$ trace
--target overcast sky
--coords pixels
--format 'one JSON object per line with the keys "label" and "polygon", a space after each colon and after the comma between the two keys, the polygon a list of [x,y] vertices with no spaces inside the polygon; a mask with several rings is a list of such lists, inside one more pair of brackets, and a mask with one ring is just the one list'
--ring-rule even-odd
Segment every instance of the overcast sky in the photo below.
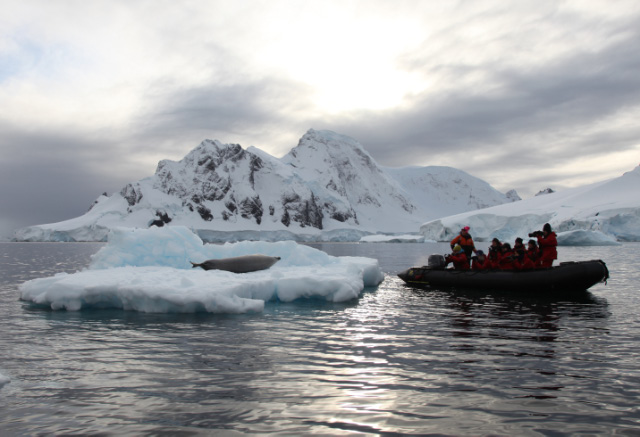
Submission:
{"label": "overcast sky", "polygon": [[525,198],[548,186],[557,190],[619,176],[640,164],[640,4],[637,0],[517,1],[327,0],[123,1],[3,0],[0,22],[0,236],[10,236],[14,228],[64,220],[84,214],[98,194],[118,192],[125,184],[152,175],[160,159],[178,160],[205,139],[257,147],[279,158],[291,149],[309,128],[331,130],[356,138],[381,165],[396,167],[411,165],[445,165],[462,169],[503,191],[514,188]]}

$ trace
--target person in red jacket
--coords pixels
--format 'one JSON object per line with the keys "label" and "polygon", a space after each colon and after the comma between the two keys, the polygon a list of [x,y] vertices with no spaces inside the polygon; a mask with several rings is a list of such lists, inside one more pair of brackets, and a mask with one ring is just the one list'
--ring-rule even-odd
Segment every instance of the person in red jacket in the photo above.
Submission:
{"label": "person in red jacket", "polygon": [[452,249],[457,245],[460,245],[466,256],[468,261],[470,262],[472,253],[476,252],[476,250],[472,237],[469,233],[470,227],[466,226],[462,228],[458,236],[455,237],[451,240],[450,245]]}
{"label": "person in red jacket", "polygon": [[491,264],[492,264],[492,268],[498,268],[498,265],[502,250],[501,251],[502,244],[498,238],[493,238],[493,239],[488,251],[488,258]]}
{"label": "person in red jacket", "polygon": [[498,262],[498,268],[502,270],[514,270],[516,267],[514,263],[515,254],[511,247],[510,243],[503,243],[502,248],[502,252],[500,258]]}
{"label": "person in red jacket", "polygon": [[513,263],[516,270],[532,270],[537,267],[525,251],[519,252],[514,251],[514,255],[515,255]]}
{"label": "person in red jacket", "polygon": [[539,267],[539,249],[535,240],[532,239],[528,241],[526,255],[533,263],[535,267]]}
{"label": "person in red jacket", "polygon": [[492,268],[492,263],[487,257],[481,249],[476,252],[476,256],[472,257],[472,263],[471,270],[487,270]]}
{"label": "person in red jacket", "polygon": [[445,257],[445,266],[451,262],[456,270],[469,270],[469,262],[465,254],[460,245],[455,245],[453,249],[453,253]]}
{"label": "person in red jacket", "polygon": [[553,232],[549,223],[546,223],[543,227],[543,232],[538,231],[532,234],[537,237],[538,242],[540,249],[540,265],[542,268],[551,267],[555,259],[557,259],[557,240],[555,232]]}

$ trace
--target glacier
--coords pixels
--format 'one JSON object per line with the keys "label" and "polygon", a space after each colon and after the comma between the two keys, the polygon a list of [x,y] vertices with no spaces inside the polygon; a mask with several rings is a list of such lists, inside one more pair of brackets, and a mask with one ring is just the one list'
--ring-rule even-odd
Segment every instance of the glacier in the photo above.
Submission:
{"label": "glacier", "polygon": [[612,245],[620,241],[627,242],[640,242],[640,165],[619,177],[580,187],[549,193],[513,203],[505,204],[449,216],[426,222],[420,228],[420,232],[425,238],[440,241],[450,241],[465,226],[470,226],[472,235],[476,241],[489,241],[495,237],[503,241],[512,241],[519,237],[527,239],[530,232],[541,229],[544,223],[549,223],[557,234],[559,245]]}
{"label": "glacier", "polygon": [[[112,230],[109,234],[108,243],[94,255],[88,268],[74,273],[60,273],[51,277],[33,279],[20,285],[20,298],[34,305],[59,310],[77,311],[86,309],[109,308],[152,313],[178,312],[182,313],[205,312],[220,314],[254,313],[263,311],[266,302],[289,302],[299,299],[320,299],[332,302],[341,302],[357,299],[366,287],[375,287],[385,279],[376,259],[361,257],[333,257],[321,251],[292,241],[227,243],[222,245],[206,244],[188,228],[177,226],[159,228]],[[207,259],[233,257],[257,253],[281,257],[280,261],[267,270],[236,275],[228,271],[192,269],[190,261],[201,262]]]}

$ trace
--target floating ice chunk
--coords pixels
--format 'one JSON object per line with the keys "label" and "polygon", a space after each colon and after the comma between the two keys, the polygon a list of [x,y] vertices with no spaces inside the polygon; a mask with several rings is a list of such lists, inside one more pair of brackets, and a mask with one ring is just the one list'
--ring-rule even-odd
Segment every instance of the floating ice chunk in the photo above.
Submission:
{"label": "floating ice chunk", "polygon": [[[20,287],[21,299],[57,310],[78,310],[90,308],[116,308],[146,312],[191,312],[236,313],[259,312],[263,310],[265,302],[278,300],[286,302],[301,298],[317,298],[334,302],[344,301],[357,298],[364,288],[378,285],[384,277],[375,259],[360,257],[334,257],[316,249],[293,242],[247,242],[219,245],[204,245],[198,236],[182,226],[141,230],[122,229],[111,233],[108,244],[94,255],[89,269],[72,274],[61,273],[51,277],[28,281]],[[256,253],[281,257],[280,261],[268,270],[236,275],[226,271],[192,269],[190,261],[199,262],[209,259],[241,256]]]}

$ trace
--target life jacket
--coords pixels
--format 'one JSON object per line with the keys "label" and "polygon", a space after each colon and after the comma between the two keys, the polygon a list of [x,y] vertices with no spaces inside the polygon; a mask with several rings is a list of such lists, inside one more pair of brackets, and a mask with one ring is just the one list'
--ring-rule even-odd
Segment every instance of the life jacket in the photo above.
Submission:
{"label": "life jacket", "polygon": [[450,243],[452,248],[457,244],[461,246],[467,256],[470,256],[475,247],[472,237],[468,234],[467,236],[459,235],[454,238]]}

